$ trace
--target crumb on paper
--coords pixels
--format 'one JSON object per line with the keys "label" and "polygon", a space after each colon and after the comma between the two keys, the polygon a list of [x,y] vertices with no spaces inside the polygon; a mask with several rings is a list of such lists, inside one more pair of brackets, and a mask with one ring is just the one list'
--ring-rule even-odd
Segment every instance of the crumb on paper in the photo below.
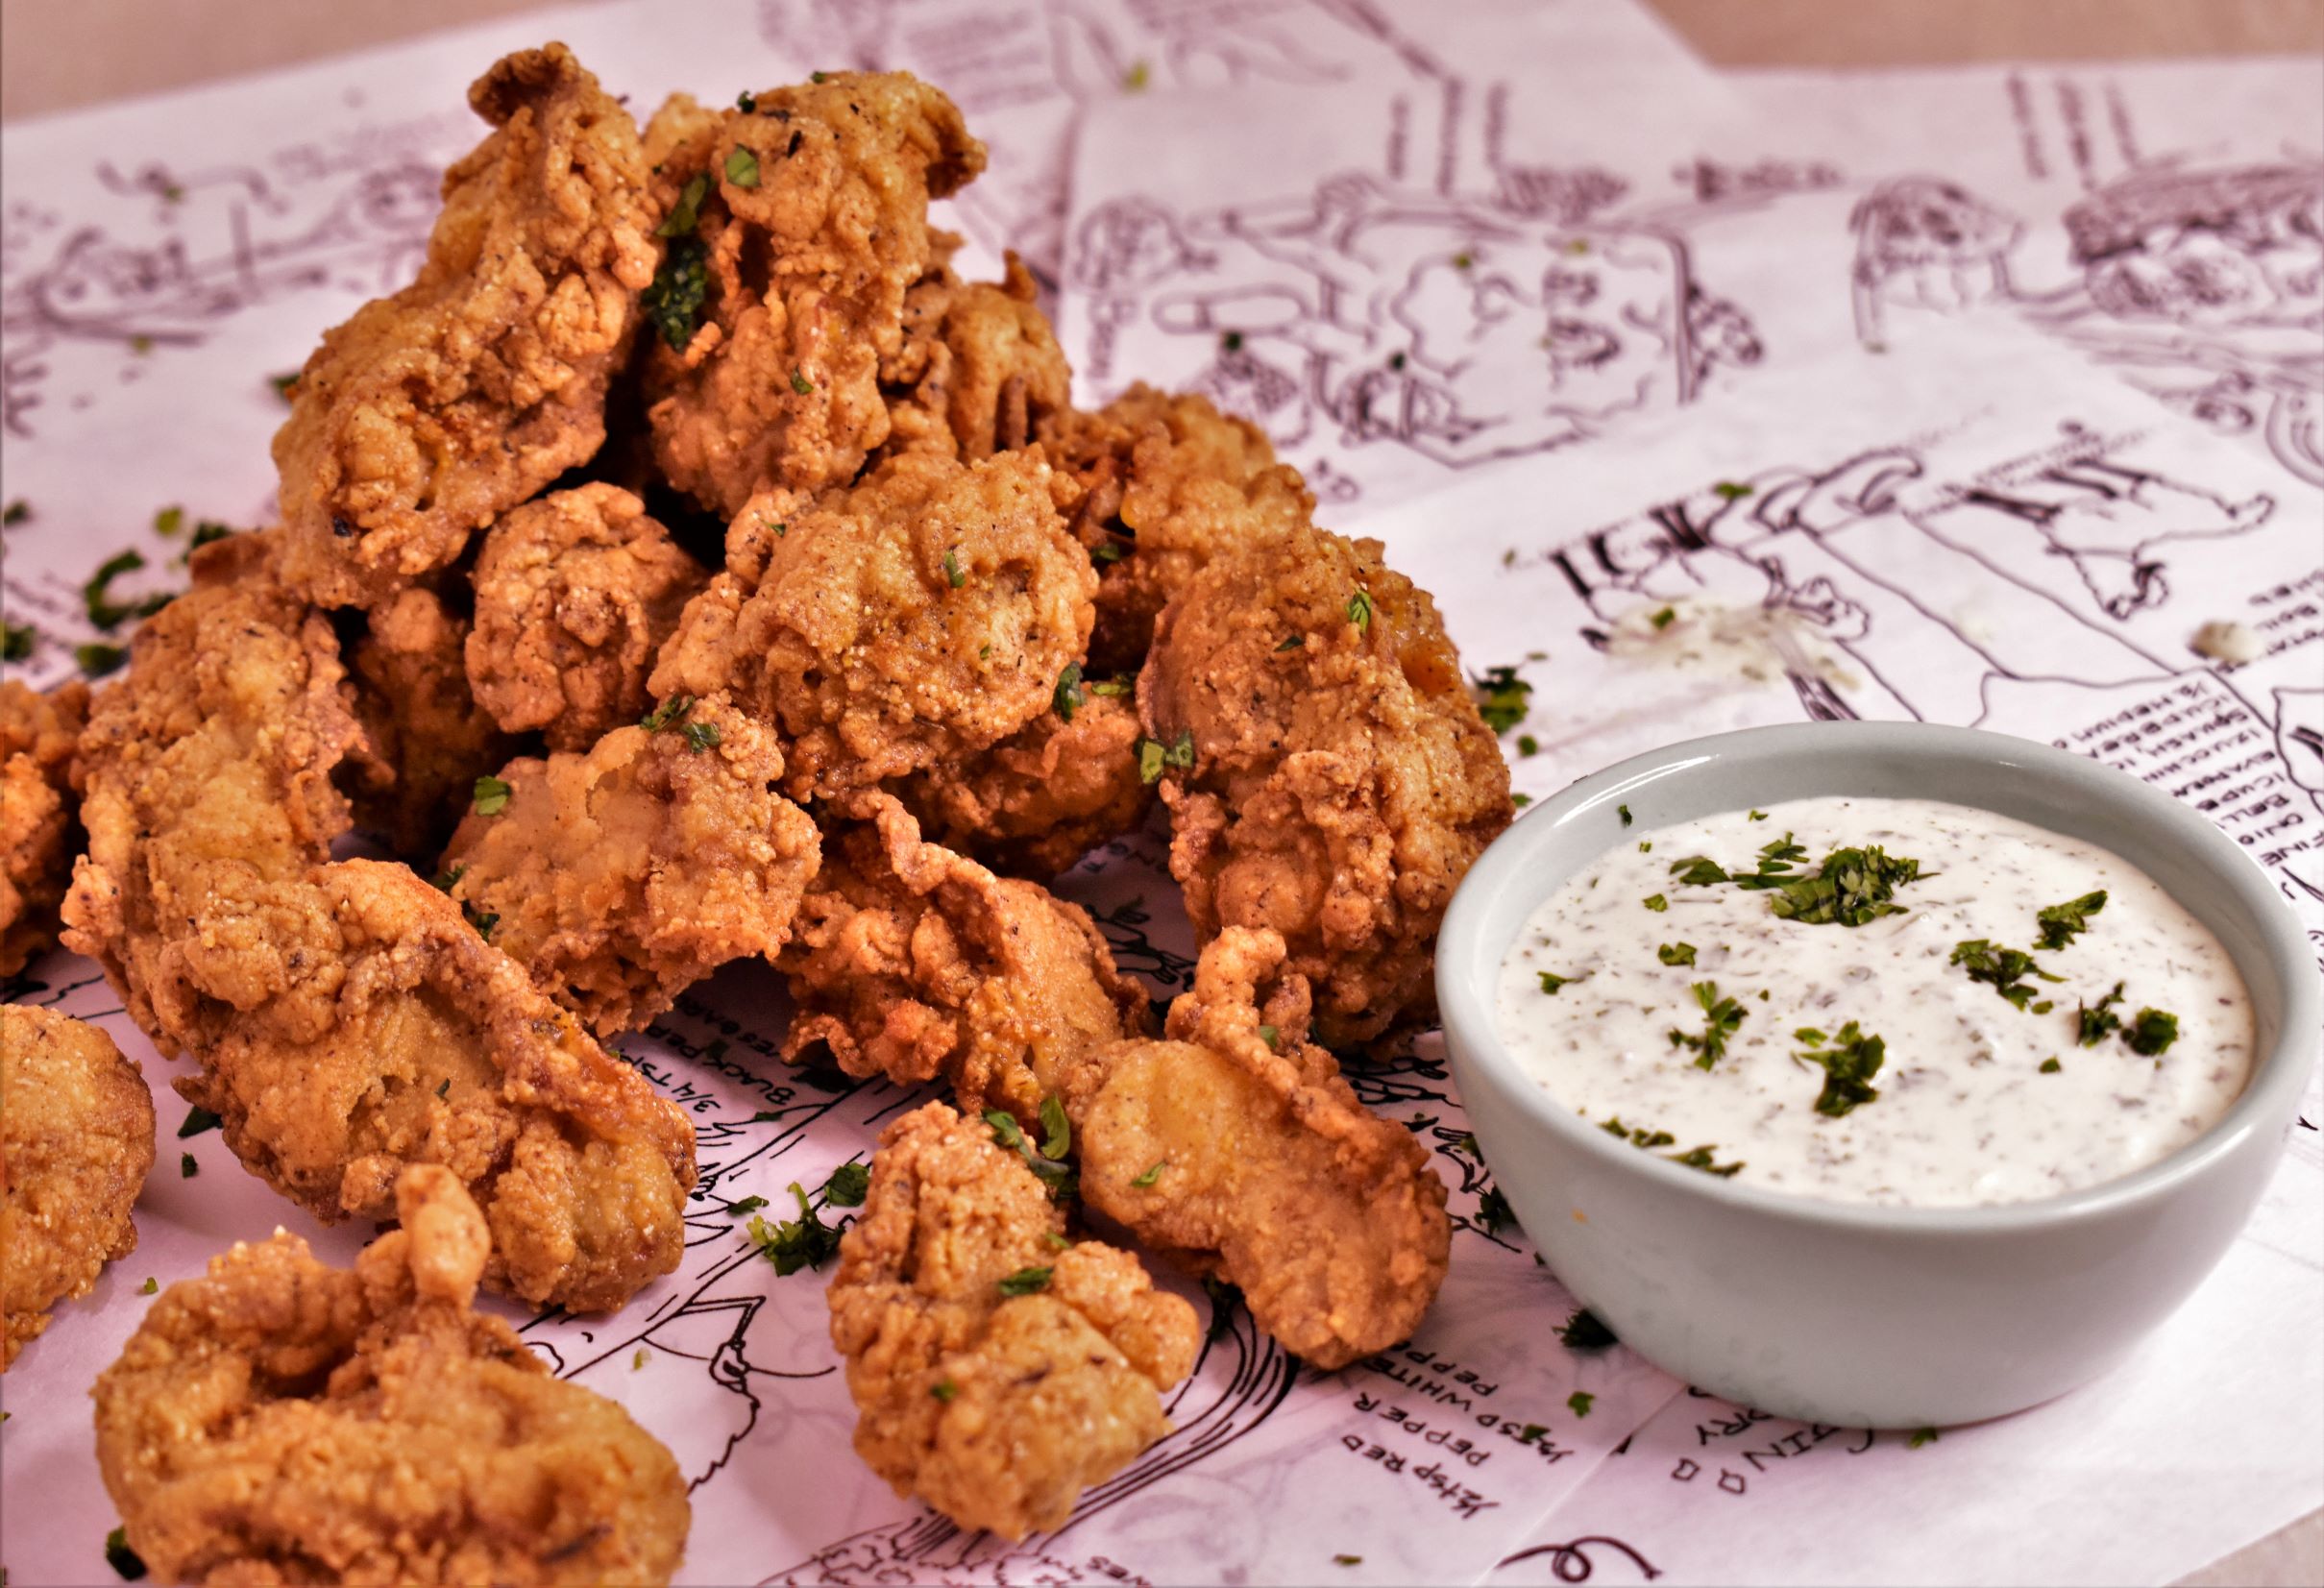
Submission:
{"label": "crumb on paper", "polygon": [[1725,603],[1697,597],[1666,601],[1650,600],[1627,613],[1609,627],[1605,648],[1612,657],[1691,672],[1705,672],[1757,684],[1775,683],[1790,675],[1811,676],[1841,690],[1859,687],[1861,681],[1847,670],[1809,616],[1787,606]]}
{"label": "crumb on paper", "polygon": [[2266,643],[2255,629],[2242,623],[2230,620],[2212,620],[2198,627],[2189,647],[2201,656],[2231,665],[2240,665],[2259,660],[2266,653]]}

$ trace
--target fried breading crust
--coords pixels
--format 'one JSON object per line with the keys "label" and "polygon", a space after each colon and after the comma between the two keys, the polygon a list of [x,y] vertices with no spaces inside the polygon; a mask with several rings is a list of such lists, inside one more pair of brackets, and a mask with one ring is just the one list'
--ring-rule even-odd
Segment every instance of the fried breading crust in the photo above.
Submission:
{"label": "fried breading crust", "polygon": [[511,789],[506,805],[490,816],[471,811],[444,857],[453,894],[497,947],[527,968],[541,990],[580,1014],[599,1036],[643,1028],[689,986],[730,959],[770,957],[787,941],[803,889],[817,869],[820,841],[811,818],[774,791],[784,767],[771,732],[716,696],[671,715],[656,730],[633,725],[608,733],[587,752],[515,761],[498,774]]}
{"label": "fried breading crust", "polygon": [[0,1004],[0,1254],[1,1373],[13,1362],[21,1348],[47,1329],[54,1305],[88,1293],[106,1262],[126,1256],[137,1245],[131,1210],[155,1158],[155,1112],[143,1075],[102,1030],[45,1009]]}
{"label": "fried breading crust", "polygon": [[1202,951],[1193,989],[1173,1003],[1163,1041],[1125,1042],[1107,1048],[1066,1092],[1075,1126],[1084,1200],[1151,1245],[1239,1287],[1255,1322],[1302,1359],[1325,1370],[1338,1368],[1409,1337],[1432,1301],[1448,1268],[1450,1236],[1445,1189],[1411,1133],[1364,1111],[1328,1052],[1305,1041],[1307,990],[1297,976],[1282,974],[1284,947],[1277,934],[1228,928]]}
{"label": "fried breading crust", "polygon": [[964,282],[946,266],[914,284],[903,302],[904,342],[900,354],[883,364],[880,379],[890,394],[890,451],[937,449],[969,460],[1025,447],[1050,416],[1064,409],[1069,398],[1070,369],[1040,306],[1033,275],[1013,252],[1000,283]]}
{"label": "fried breading crust", "polygon": [[1279,464],[1265,435],[1248,422],[1221,413],[1203,396],[1165,394],[1140,383],[1094,413],[1061,411],[1040,428],[1040,447],[1055,467],[1059,502],[1085,547],[1104,561],[1088,668],[1091,675],[1137,672],[1145,660],[1159,611],[1209,560],[1228,550],[1282,538],[1309,522],[1314,501],[1296,471]]}
{"label": "fried breading crust", "polygon": [[[1193,1310],[1183,1299],[1155,1290],[1135,1256],[1088,1240],[1060,1250],[1064,1222],[1035,1175],[995,1144],[987,1126],[933,1102],[889,1125],[873,1161],[864,1213],[842,1240],[840,1268],[827,1291],[834,1343],[846,1358],[848,1389],[862,1413],[853,1442],[859,1454],[900,1494],[916,1495],[966,1529],[988,1528],[1014,1540],[1064,1523],[1082,1491],[1111,1476],[1171,1429],[1160,1398],[1191,1371],[1199,1337]],[[1000,1287],[1015,1275],[1012,1289],[1046,1282],[1015,1296]]]}
{"label": "fried breading crust", "polygon": [[[680,95],[656,115],[646,135],[659,167],[653,189],[660,208],[682,223],[689,185],[700,194],[697,225],[675,237],[648,309],[657,327],[644,379],[656,457],[669,482],[728,517],[768,488],[809,493],[847,482],[890,434],[880,367],[902,354],[905,292],[939,261],[942,236],[927,227],[928,200],[953,193],[984,168],[984,151],[944,94],[908,75],[833,72],[817,82],[760,92],[752,110],[712,113]],[[700,317],[674,312],[675,298],[701,292]]]}
{"label": "fried breading crust", "polygon": [[1040,1105],[1099,1045],[1151,1029],[1143,989],[1116,971],[1109,947],[1086,913],[1028,881],[1000,878],[983,867],[921,839],[916,822],[892,796],[872,794],[855,805],[860,818],[826,840],[824,867],[801,905],[794,941],[779,959],[797,1007],[783,1051],[793,1060],[820,1041],[850,1075],[884,1074],[903,1085],[944,1076],[968,1113],[1001,1107],[1028,1125],[1038,1121]]}
{"label": "fried breading crust", "polygon": [[330,773],[361,737],[346,702],[330,626],[274,577],[276,536],[235,536],[196,557],[196,587],[138,630],[128,678],[101,695],[82,743],[90,843],[65,905],[68,945],[101,960],[133,1016],[166,1054],[191,1054],[202,1073],[176,1083],[183,1096],[222,1115],[226,1141],[245,1165],[323,1219],[386,1216],[396,1173],[411,1160],[450,1165],[483,1202],[497,1242],[490,1280],[525,1299],[586,1309],[616,1306],[680,1258],[682,1199],[694,1181],[692,1131],[682,1113],[599,1046],[467,922],[455,903],[400,865],[323,861],[349,818]]}
{"label": "fried breading crust", "polygon": [[852,790],[976,752],[1007,737],[1050,708],[1061,672],[1084,652],[1097,576],[1049,502],[1046,466],[1029,452],[1005,453],[968,465],[936,452],[911,452],[887,461],[857,486],[802,505],[778,497],[758,499],[728,528],[727,566],[689,605],[649,683],[657,697],[730,691],[738,706],[782,728],[789,792],[800,798]]}
{"label": "fried breading crust", "polygon": [[280,1232],[258,1246],[239,1243],[210,1261],[207,1276],[169,1286],[95,1387],[98,1462],[130,1545],[161,1581],[196,1583],[667,1583],[681,1560],[691,1517],[683,1477],[671,1454],[611,1400],[555,1378],[504,1321],[471,1309],[488,1246],[486,1223],[450,1172],[415,1165],[398,1182],[394,1207],[403,1226],[364,1250],[351,1273],[319,1263],[302,1239]]}
{"label": "fried breading crust", "polygon": [[1278,540],[1220,556],[1192,577],[1162,614],[1138,696],[1146,734],[1166,743],[1191,732],[1194,767],[1165,770],[1162,793],[1172,813],[1171,868],[1203,941],[1230,925],[1275,929],[1289,946],[1289,968],[1313,986],[1318,1035],[1330,1046],[1359,1042],[1433,1016],[1431,971],[1435,934],[1454,889],[1477,855],[1512,818],[1507,769],[1471,696],[1431,599],[1382,563],[1380,545],[1304,527]]}
{"label": "fried breading crust", "polygon": [[466,672],[478,703],[511,733],[540,729],[550,750],[584,751],[607,731],[639,719],[651,704],[645,683],[654,655],[675,627],[681,609],[708,577],[631,493],[610,484],[593,483],[542,498],[507,513],[486,536],[473,574],[477,618],[466,643]]}
{"label": "fried breading crust", "polygon": [[1134,705],[1125,695],[1090,695],[1066,721],[1054,710],[967,762],[938,764],[894,785],[893,791],[937,842],[1009,874],[1047,878],[1064,871],[1098,845],[1140,826],[1154,800],[1154,788],[1140,774],[1137,745],[1143,733]]}
{"label": "fried breading crust", "polygon": [[514,745],[471,692],[463,660],[472,625],[430,588],[405,589],[367,614],[347,653],[355,713],[365,731],[369,750],[349,779],[357,822],[383,834],[398,854],[425,865],[432,861],[470,800],[475,779],[507,759]]}
{"label": "fried breading crust", "polygon": [[89,690],[77,679],[45,696],[14,680],[0,681],[0,976],[12,976],[56,941],[59,906],[67,888],[78,829],[77,797],[71,775],[75,745],[86,719]]}
{"label": "fried breading crust", "polygon": [[326,605],[373,604],[407,581],[453,562],[473,532],[592,455],[603,440],[606,384],[630,342],[639,292],[650,282],[659,257],[645,163],[634,121],[560,43],[506,56],[470,88],[470,106],[496,130],[445,174],[443,207],[417,280],[328,332],[297,379],[291,414],[273,442],[283,512],[294,539],[291,578]]}

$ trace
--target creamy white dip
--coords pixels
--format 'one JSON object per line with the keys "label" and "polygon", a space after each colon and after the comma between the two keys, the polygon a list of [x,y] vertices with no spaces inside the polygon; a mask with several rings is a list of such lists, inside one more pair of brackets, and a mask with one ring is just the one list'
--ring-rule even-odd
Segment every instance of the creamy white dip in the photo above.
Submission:
{"label": "creamy white dip", "polygon": [[[2248,995],[2221,944],[2158,885],[2113,852],[1990,812],[1934,801],[1823,797],[1729,813],[1653,831],[1637,827],[1536,909],[1502,966],[1497,1022],[1509,1051],[1553,1099],[1634,1145],[1755,1185],[1836,1201],[1921,1206],[1994,1204],[2041,1198],[2118,1178],[2168,1155],[2216,1121],[2246,1084],[2256,1041]],[[1809,915],[1881,905],[1879,886],[1847,888],[1829,908],[1805,891],[1681,879],[1673,867],[1700,855],[1729,874],[1785,882],[1818,875],[1833,850],[1872,847],[1920,864],[1915,880],[1888,878],[1887,912],[1856,925],[1778,916],[1777,900]],[[2050,982],[2000,954],[2021,950]],[[1881,1042],[1879,1067],[1864,1074],[1873,1037]],[[2102,891],[2104,905],[2076,912],[2070,905]]]}

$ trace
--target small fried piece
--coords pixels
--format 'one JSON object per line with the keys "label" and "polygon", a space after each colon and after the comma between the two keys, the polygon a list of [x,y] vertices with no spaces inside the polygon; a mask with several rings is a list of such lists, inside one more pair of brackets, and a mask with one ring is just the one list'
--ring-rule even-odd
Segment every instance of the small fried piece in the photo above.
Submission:
{"label": "small fried piece", "polygon": [[798,1009],[783,1047],[788,1060],[821,1042],[847,1073],[911,1084],[943,1075],[968,1113],[998,1106],[1030,1127],[1038,1122],[1040,1106],[1100,1045],[1151,1029],[1143,989],[1116,970],[1109,947],[1086,913],[1031,882],[1006,878],[920,838],[917,823],[892,795],[862,797],[854,820],[826,841],[824,866],[802,904],[794,940],[778,961]]}
{"label": "small fried piece", "polygon": [[77,679],[45,696],[14,680],[0,681],[0,976],[12,976],[56,942],[59,906],[68,886],[78,826],[72,770],[76,742],[86,719],[89,690]]}
{"label": "small fried piece", "polygon": [[1138,672],[1145,658],[1161,608],[1211,559],[1224,552],[1283,538],[1309,522],[1314,501],[1296,471],[1279,464],[1265,435],[1245,420],[1223,414],[1204,396],[1165,394],[1140,383],[1094,413],[1064,410],[1040,426],[1040,446],[1057,471],[1059,501],[1080,541],[1100,563],[1101,580],[1088,669],[1093,674]]}
{"label": "small fried piece", "polygon": [[1448,1271],[1450,1236],[1445,1188],[1411,1133],[1364,1110],[1328,1051],[1305,1041],[1307,990],[1299,976],[1283,973],[1284,944],[1275,933],[1228,928],[1202,951],[1193,989],[1172,1004],[1164,1040],[1125,1042],[1105,1049],[1066,1094],[1080,1156],[1082,1197],[1144,1241],[1240,1288],[1254,1320],[1284,1347],[1316,1368],[1336,1369],[1411,1336]]}
{"label": "small fried piece", "polygon": [[685,1481],[672,1454],[610,1399],[554,1377],[505,1321],[472,1309],[489,1246],[485,1221],[449,1171],[419,1165],[404,1172],[394,1195],[401,1227],[367,1247],[350,1273],[316,1261],[304,1239],[281,1232],[211,1258],[206,1277],[172,1284],[93,1387],[99,1468],[131,1547],[160,1581],[195,1583],[668,1583],[681,1560],[691,1519]]}
{"label": "small fried piece", "polygon": [[348,651],[355,712],[364,728],[369,749],[350,776],[356,820],[385,836],[396,853],[424,865],[437,854],[467,803],[475,779],[501,763],[512,751],[512,744],[472,692],[464,662],[472,625],[431,589],[413,586],[370,611]]}
{"label": "small fried piece", "polygon": [[1141,776],[1137,746],[1143,734],[1125,680],[1100,680],[1120,694],[1087,694],[1068,722],[1054,710],[965,764],[941,763],[896,784],[893,790],[936,841],[1007,874],[1040,878],[1058,875],[1099,845],[1140,825],[1154,801],[1154,788]]}
{"label": "small fried piece", "polygon": [[717,698],[674,702],[639,724],[613,730],[583,755],[566,752],[513,762],[499,773],[509,794],[490,814],[472,809],[444,857],[452,894],[491,942],[526,967],[543,991],[579,1014],[601,1038],[645,1026],[689,986],[734,958],[773,955],[787,941],[802,891],[818,867],[819,834],[807,814],[775,792],[783,763],[771,732]]}
{"label": "small fried piece", "polygon": [[983,169],[984,153],[946,96],[908,74],[836,72],[753,96],[753,109],[710,112],[681,95],[663,108],[645,134],[655,159],[654,194],[672,242],[644,305],[654,341],[643,375],[655,453],[667,481],[729,518],[763,490],[812,493],[848,482],[891,431],[880,369],[904,353],[904,294],[938,264],[945,243],[927,224],[928,201],[952,194]]}
{"label": "small fried piece", "polygon": [[1070,369],[1038,303],[1038,287],[1029,269],[1011,252],[1001,283],[963,282],[946,265],[913,285],[904,300],[904,349],[881,368],[881,383],[890,390],[890,452],[933,448],[970,460],[1027,446],[1052,414],[1063,412],[1069,401]]}
{"label": "small fried piece", "polygon": [[1430,597],[1382,563],[1380,545],[1304,526],[1282,538],[1221,555],[1193,576],[1161,616],[1138,696],[1147,736],[1171,746],[1190,742],[1191,767],[1165,762],[1161,792],[1172,814],[1171,867],[1202,941],[1232,925],[1279,931],[1290,950],[1289,968],[1314,988],[1317,1034],[1330,1046],[1357,1043],[1432,1018],[1434,937],[1455,887],[1479,853],[1512,818],[1507,769],[1467,689],[1457,657]]}
{"label": "small fried piece", "polygon": [[1160,1397],[1190,1373],[1199,1339],[1193,1309],[1183,1299],[1156,1290],[1135,1256],[1092,1241],[1064,1246],[1064,1220],[1036,1177],[983,1124],[932,1102],[890,1124],[874,1158],[863,1214],[842,1240],[840,1267],[827,1292],[833,1342],[845,1357],[848,1388],[861,1413],[853,1443],[864,1460],[902,1495],[916,1495],[966,1529],[990,1529],[1013,1540],[1064,1524],[1082,1491],[1113,1475],[1171,1429]]}
{"label": "small fried piece", "polygon": [[139,1066],[124,1057],[103,1030],[46,1009],[0,1004],[0,1254],[1,1373],[49,1326],[52,1307],[89,1292],[106,1262],[126,1256],[137,1245],[132,1209],[155,1159],[155,1111]]}
{"label": "small fried piece", "polygon": [[135,1019],[167,1055],[191,1054],[201,1072],[176,1083],[182,1096],[221,1115],[226,1142],[245,1165],[324,1220],[387,1217],[397,1173],[415,1160],[451,1166],[484,1207],[495,1239],[489,1281],[526,1300],[582,1310],[614,1307],[680,1260],[683,1201],[696,1177],[688,1119],[541,993],[518,965],[482,941],[454,902],[399,864],[326,860],[349,815],[331,774],[362,740],[346,703],[331,624],[281,583],[276,535],[240,535],[196,555],[195,587],[139,628],[127,676],[99,696],[82,742],[89,844],[64,906],[67,945],[100,960]]}
{"label": "small fried piece", "polygon": [[592,483],[539,499],[508,512],[488,533],[473,573],[476,617],[465,646],[466,675],[477,702],[508,733],[541,729],[551,751],[584,751],[607,731],[642,717],[651,703],[645,684],[654,655],[675,627],[681,609],[707,577],[633,494],[613,484]]}
{"label": "small fried piece", "polygon": [[283,513],[293,538],[291,580],[324,605],[375,604],[407,582],[456,560],[471,534],[595,453],[603,440],[606,385],[629,345],[640,292],[652,281],[658,257],[646,165],[634,122],[560,43],[504,57],[473,85],[469,104],[496,130],[445,174],[444,204],[417,280],[394,296],[373,301],[326,335],[294,385],[291,413],[273,442]]}
{"label": "small fried piece", "polygon": [[857,486],[803,505],[770,497],[751,503],[728,529],[727,567],[688,605],[677,633],[664,649],[649,685],[658,698],[729,691],[738,706],[781,727],[793,797],[838,794],[973,754],[1006,738],[1050,708],[1060,674],[1084,652],[1097,576],[1049,501],[1046,466],[1029,452],[1005,453],[968,465],[938,452],[909,452],[887,461]]}

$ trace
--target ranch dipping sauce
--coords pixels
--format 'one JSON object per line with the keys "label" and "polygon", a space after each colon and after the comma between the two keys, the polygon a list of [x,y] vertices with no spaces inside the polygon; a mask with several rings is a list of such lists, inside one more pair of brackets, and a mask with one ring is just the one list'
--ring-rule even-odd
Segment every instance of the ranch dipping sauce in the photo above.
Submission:
{"label": "ranch dipping sauce", "polygon": [[1651,831],[1636,826],[1535,909],[1500,969],[1496,1025],[1510,1053],[1551,1097],[1635,1148],[1748,1184],[1833,1201],[1931,1207],[2025,1202],[2116,1179],[2166,1157],[2216,1121],[2246,1085],[2256,1047],[2250,998],[2215,938],[2141,871],[2106,849],[1987,811],[1929,800],[1822,797],[1725,814]]}

